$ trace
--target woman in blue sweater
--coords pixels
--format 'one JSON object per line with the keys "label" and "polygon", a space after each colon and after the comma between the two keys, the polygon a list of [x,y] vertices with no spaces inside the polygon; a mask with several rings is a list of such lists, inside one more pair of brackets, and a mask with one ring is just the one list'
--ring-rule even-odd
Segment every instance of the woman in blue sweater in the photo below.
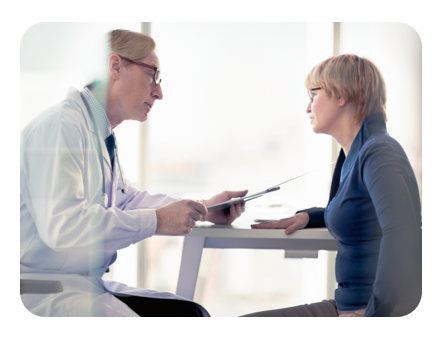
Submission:
{"label": "woman in blue sweater", "polygon": [[335,299],[312,304],[251,314],[245,316],[337,316],[344,317],[375,316],[403,316],[413,311],[421,299],[421,206],[418,187],[413,170],[401,145],[388,134],[386,128],[386,87],[380,71],[370,60],[355,55],[345,54],[327,59],[312,69],[304,82],[311,99],[307,109],[314,133],[328,134],[337,140],[341,149],[334,172],[329,201],[326,208],[316,207],[299,211],[292,217],[264,224],[252,225],[253,228],[285,228],[288,235],[301,228],[326,227],[337,240],[336,275],[338,286],[335,292]]}

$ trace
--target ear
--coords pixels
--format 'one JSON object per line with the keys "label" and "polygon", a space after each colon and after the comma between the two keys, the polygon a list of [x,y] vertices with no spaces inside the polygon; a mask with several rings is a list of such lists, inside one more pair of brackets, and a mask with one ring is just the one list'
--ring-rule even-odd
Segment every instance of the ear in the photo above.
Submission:
{"label": "ear", "polygon": [[110,78],[116,80],[120,78],[121,77],[122,67],[122,60],[119,56],[115,54],[111,54],[109,57],[109,61],[108,63]]}
{"label": "ear", "polygon": [[341,97],[340,96],[337,102],[340,107],[346,106],[344,105],[347,103],[345,99]]}

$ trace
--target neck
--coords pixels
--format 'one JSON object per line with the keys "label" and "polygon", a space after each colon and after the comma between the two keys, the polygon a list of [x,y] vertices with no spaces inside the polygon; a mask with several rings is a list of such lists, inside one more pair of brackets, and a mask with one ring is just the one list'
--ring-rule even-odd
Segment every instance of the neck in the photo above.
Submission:
{"label": "neck", "polygon": [[331,134],[342,148],[346,156],[347,156],[351,146],[362,125],[363,121],[357,121],[355,117],[356,115],[356,110],[350,105],[348,110],[343,112],[342,117],[339,122],[333,133]]}
{"label": "neck", "polygon": [[341,130],[338,134],[334,135],[334,137],[338,143],[342,148],[346,156],[347,156],[351,146],[355,138],[359,131],[362,124],[363,123],[358,123],[351,126],[348,126],[345,130]]}
{"label": "neck", "polygon": [[103,82],[98,82],[89,89],[105,110],[106,115],[111,125],[111,129],[114,129],[115,127],[123,122],[123,120],[120,116],[118,105],[118,101],[116,99],[112,99],[111,91],[107,89]]}
{"label": "neck", "polygon": [[118,109],[113,108],[112,106],[108,104],[107,106],[106,113],[108,119],[111,125],[112,130],[113,129],[117,126],[123,122],[123,120],[118,112]]}
{"label": "neck", "polygon": [[118,99],[112,95],[111,91],[109,91],[107,96],[106,109],[105,109],[107,117],[111,125],[112,130],[113,129],[124,121],[124,118],[122,117],[121,110]]}

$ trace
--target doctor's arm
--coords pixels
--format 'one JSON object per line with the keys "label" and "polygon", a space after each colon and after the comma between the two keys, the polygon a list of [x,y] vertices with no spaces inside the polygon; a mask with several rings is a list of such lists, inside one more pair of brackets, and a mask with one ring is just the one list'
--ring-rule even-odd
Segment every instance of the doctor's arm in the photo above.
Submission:
{"label": "doctor's arm", "polygon": [[216,212],[207,213],[207,207],[233,199],[247,195],[248,190],[238,191],[225,191],[218,194],[203,202],[199,202],[191,200],[179,200],[163,194],[150,195],[148,191],[141,191],[132,186],[128,180],[124,176],[124,171],[122,168],[122,174],[127,190],[127,194],[121,193],[121,180],[119,175],[116,198],[116,206],[124,210],[133,209],[152,208],[156,210],[157,224],[156,234],[181,235],[188,234],[195,225],[196,221],[204,219],[217,224],[232,224],[245,210],[245,204],[239,204],[232,206],[227,212],[223,210]]}
{"label": "doctor's arm", "polygon": [[35,223],[41,240],[54,251],[64,251],[90,249],[105,250],[115,250],[123,248],[153,235],[156,229],[156,221],[155,211],[151,209],[135,210],[122,210],[115,208],[105,209],[101,204],[102,177],[97,158],[96,151],[88,130],[82,129],[82,124],[74,119],[74,114],[67,113],[58,118],[39,125],[22,139],[21,164],[21,193]]}

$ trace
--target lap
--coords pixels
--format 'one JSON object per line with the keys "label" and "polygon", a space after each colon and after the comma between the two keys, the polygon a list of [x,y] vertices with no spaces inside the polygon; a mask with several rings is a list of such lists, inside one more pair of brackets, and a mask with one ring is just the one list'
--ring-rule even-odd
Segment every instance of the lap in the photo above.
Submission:
{"label": "lap", "polygon": [[245,315],[241,317],[338,317],[338,312],[335,300],[324,300],[321,302],[310,304],[299,305],[297,306],[279,309],[263,311]]}
{"label": "lap", "polygon": [[141,317],[203,317],[202,311],[196,303],[189,301],[174,299],[151,298],[147,297],[131,296],[119,296],[113,295],[119,300],[127,305],[132,310]]}

